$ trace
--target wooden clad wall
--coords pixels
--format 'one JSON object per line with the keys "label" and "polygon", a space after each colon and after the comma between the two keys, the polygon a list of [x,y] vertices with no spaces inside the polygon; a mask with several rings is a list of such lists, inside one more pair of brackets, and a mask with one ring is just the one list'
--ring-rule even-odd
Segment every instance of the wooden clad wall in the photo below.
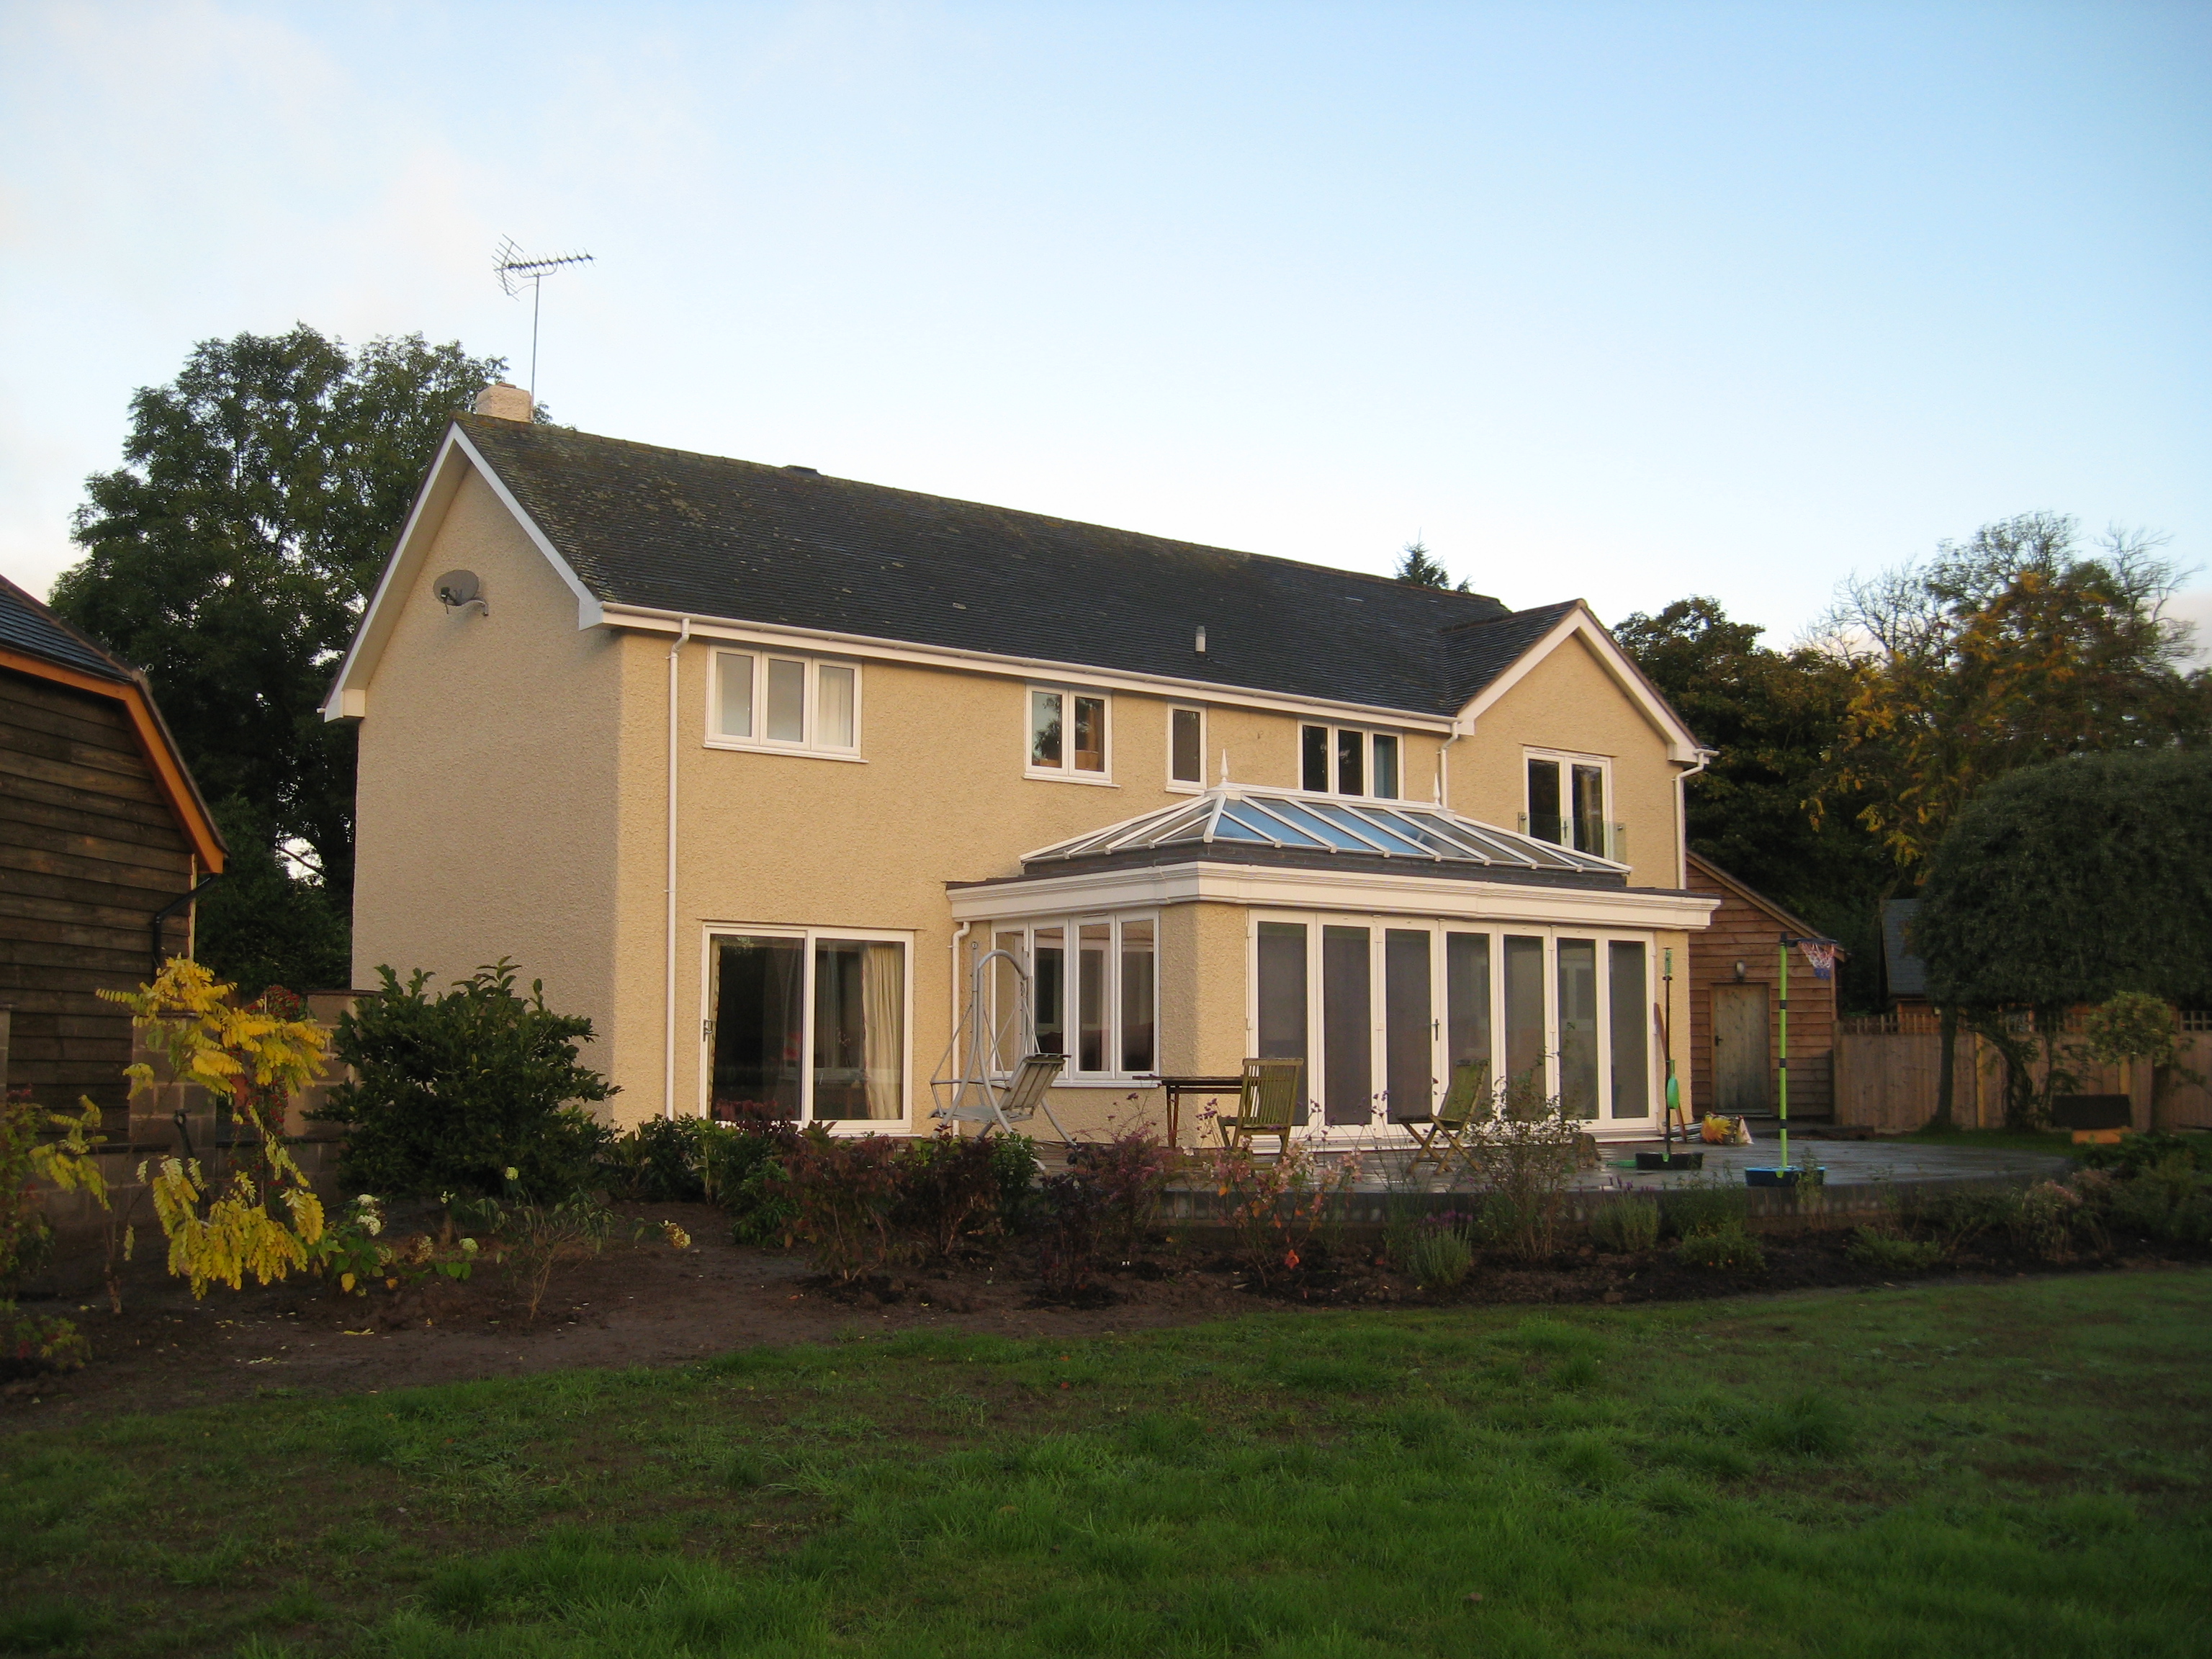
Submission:
{"label": "wooden clad wall", "polygon": [[[160,790],[120,702],[27,675],[0,669],[0,1000],[14,1005],[9,1086],[29,1086],[42,1103],[61,1108],[88,1094],[105,1108],[124,1107],[131,1041],[128,1014],[94,995],[96,988],[131,988],[143,981],[149,967],[149,915],[191,886],[191,848]],[[183,949],[182,927],[172,924],[168,948]]]}
{"label": "wooden clad wall", "polygon": [[[1706,931],[1690,934],[1691,1040],[1689,1052],[1692,1096],[1698,1113],[1715,1109],[1714,1038],[1715,988],[1736,983],[1733,963],[1741,959],[1747,965],[1744,983],[1767,988],[1769,1061],[1779,1054],[1778,939],[1785,929],[1781,919],[1690,864],[1686,888],[1722,900]],[[1833,1054],[1836,1036],[1837,980],[1818,981],[1802,952],[1793,951],[1790,975],[1790,1105],[1792,1116],[1826,1116],[1834,1110]],[[1762,1110],[1775,1109],[1771,1083]]]}

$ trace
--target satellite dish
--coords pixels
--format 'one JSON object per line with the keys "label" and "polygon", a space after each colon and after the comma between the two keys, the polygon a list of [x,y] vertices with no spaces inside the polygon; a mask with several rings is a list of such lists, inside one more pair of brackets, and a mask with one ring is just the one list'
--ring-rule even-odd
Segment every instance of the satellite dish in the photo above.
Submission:
{"label": "satellite dish", "polygon": [[454,569],[436,579],[434,590],[441,605],[449,610],[475,604],[483,605],[488,615],[488,606],[483,598],[479,580],[474,573],[465,569]]}

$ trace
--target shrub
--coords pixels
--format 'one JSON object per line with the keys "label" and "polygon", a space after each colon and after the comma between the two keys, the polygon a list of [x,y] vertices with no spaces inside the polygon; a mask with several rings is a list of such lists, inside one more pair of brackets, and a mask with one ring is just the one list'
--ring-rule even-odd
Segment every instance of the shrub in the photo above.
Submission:
{"label": "shrub", "polygon": [[1926,1271],[1941,1262],[1945,1252],[1940,1241],[1905,1238],[1874,1227],[1860,1226],[1846,1252],[1850,1259],[1877,1272],[1903,1274]]}
{"label": "shrub", "polygon": [[434,998],[426,994],[427,975],[417,969],[403,986],[387,966],[378,968],[381,988],[347,1012],[337,1028],[336,1051],[358,1077],[334,1091],[321,1117],[350,1126],[340,1172],[349,1187],[392,1195],[500,1193],[512,1168],[524,1189],[543,1202],[563,1199],[592,1188],[611,1134],[574,1104],[603,1101],[616,1092],[599,1073],[578,1063],[578,1043],[593,1034],[590,1020],[549,1010],[538,981],[526,998],[514,993],[515,965],[501,959]]}
{"label": "shrub", "polygon": [[722,1132],[703,1119],[648,1119],[627,1133],[612,1137],[602,1154],[602,1176],[609,1194],[636,1202],[697,1202],[705,1200],[706,1165],[711,1158],[710,1139]]}
{"label": "shrub", "polygon": [[1097,1193],[1105,1231],[1102,1243],[1127,1260],[1139,1253],[1160,1204],[1176,1154],[1148,1129],[1139,1126],[1101,1141],[1073,1146],[1068,1153],[1068,1169],[1091,1184]]}
{"label": "shrub", "polygon": [[1217,1195],[1224,1200],[1225,1216],[1237,1237],[1244,1265],[1261,1285],[1299,1269],[1309,1255],[1332,1199],[1352,1185],[1358,1170],[1356,1158],[1332,1170],[1322,1166],[1308,1143],[1294,1140],[1277,1157],[1262,1160],[1245,1141],[1212,1153]]}
{"label": "shrub", "polygon": [[2212,1172],[2212,1137],[2201,1133],[2186,1134],[2156,1133],[2127,1135],[2115,1145],[2087,1147],[2079,1156],[2084,1168],[2130,1175],[2180,1158],[2192,1170]]}
{"label": "shrub", "polygon": [[1108,1223],[1103,1196],[1097,1185],[1073,1170],[1048,1178],[1039,1188],[1037,1255],[1041,1293],[1049,1300],[1082,1302],[1101,1295],[1102,1243]]}
{"label": "shrub", "polygon": [[1588,1224],[1592,1237],[1601,1247],[1615,1253],[1635,1254],[1655,1247],[1661,1230],[1662,1213],[1658,1203],[1638,1198],[1621,1198],[1602,1205],[1591,1213]]}
{"label": "shrub", "polygon": [[1682,1238],[1674,1247],[1674,1258],[1685,1266],[1757,1271],[1765,1268],[1765,1255],[1755,1240],[1739,1224],[1697,1232]]}
{"label": "shrub", "polygon": [[1748,1212],[1747,1194],[1743,1189],[1705,1182],[1667,1191],[1661,1201],[1665,1221],[1671,1231],[1683,1240],[1713,1231],[1742,1231]]}
{"label": "shrub", "polygon": [[1502,1243],[1523,1261],[1540,1261],[1553,1255],[1569,1182],[1583,1161],[1584,1136],[1576,1121],[1565,1117],[1556,1099],[1541,1099],[1524,1085],[1508,1088],[1502,1115],[1476,1121],[1463,1141],[1468,1167],[1486,1194],[1503,1232]]}
{"label": "shrub", "polygon": [[2094,1233],[2094,1218],[2080,1194],[2060,1182],[2047,1181],[2034,1184],[2021,1194],[2013,1230],[2014,1238],[2045,1261],[2060,1262],[2071,1259],[2077,1237]]}
{"label": "shrub", "polygon": [[909,1142],[899,1154],[896,1171],[897,1197],[891,1224],[922,1254],[945,1261],[1002,1234],[1004,1226],[1003,1172],[994,1135],[963,1136],[947,1125],[931,1138]]}
{"label": "shrub", "polygon": [[1905,1195],[1898,1206],[1900,1220],[1913,1231],[1928,1233],[1941,1243],[1947,1255],[1977,1237],[1992,1231],[2012,1231],[2019,1223],[2021,1196],[2018,1189],[2010,1188],[1947,1188]]}
{"label": "shrub", "polygon": [[1042,1291],[1051,1299],[1078,1302],[1100,1295],[1100,1274],[1108,1258],[1127,1261],[1142,1249],[1176,1156],[1147,1129],[1138,1127],[1096,1143],[1085,1143],[1071,1148],[1066,1172],[1047,1180],[1038,1190],[1038,1263]]}
{"label": "shrub", "polygon": [[911,1241],[896,1224],[902,1194],[899,1144],[884,1136],[836,1137],[817,1125],[796,1137],[787,1164],[791,1237],[806,1248],[817,1269],[847,1284],[908,1264],[915,1255]]}
{"label": "shrub", "polygon": [[1424,1291],[1438,1295],[1458,1286],[1467,1277],[1474,1264],[1474,1248],[1465,1229],[1455,1216],[1425,1216],[1414,1224],[1405,1241],[1404,1266]]}

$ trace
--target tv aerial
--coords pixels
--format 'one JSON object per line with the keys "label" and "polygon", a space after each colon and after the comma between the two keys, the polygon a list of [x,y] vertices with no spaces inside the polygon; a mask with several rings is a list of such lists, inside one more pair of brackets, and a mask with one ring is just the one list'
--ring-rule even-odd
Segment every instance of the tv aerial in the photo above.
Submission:
{"label": "tv aerial", "polygon": [[538,323],[543,277],[565,267],[592,262],[594,257],[586,252],[539,258],[526,257],[511,237],[503,237],[495,250],[495,270],[503,292],[512,298],[519,296],[524,283],[529,283],[533,299],[530,384],[529,387],[532,410],[536,409],[535,380],[538,363]]}

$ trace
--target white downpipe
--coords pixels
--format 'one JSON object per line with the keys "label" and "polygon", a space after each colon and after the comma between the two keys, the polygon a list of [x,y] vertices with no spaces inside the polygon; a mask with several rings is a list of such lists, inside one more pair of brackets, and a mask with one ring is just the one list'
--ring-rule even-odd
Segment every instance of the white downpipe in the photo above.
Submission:
{"label": "white downpipe", "polygon": [[1450,747],[1471,732],[1473,721],[1468,721],[1463,726],[1459,718],[1455,717],[1450,734],[1438,749],[1436,790],[1436,805],[1449,808],[1449,782],[1448,752]]}
{"label": "white downpipe", "polygon": [[690,636],[691,618],[684,617],[668,656],[665,907],[665,934],[664,1072],[664,1116],[675,1118],[676,1058],[676,993],[678,942],[677,885],[678,858],[679,653]]}
{"label": "white downpipe", "polygon": [[957,1052],[961,1017],[960,1000],[961,982],[960,950],[973,925],[969,921],[959,922],[951,939],[950,952],[950,1006],[953,1033],[951,1050],[954,1078],[964,1075],[961,1068],[961,1058]]}
{"label": "white downpipe", "polygon": [[1687,781],[1705,770],[1711,760],[1717,757],[1717,750],[1697,750],[1697,763],[1679,774],[1676,778],[1677,835],[1677,888],[1686,888],[1686,787]]}

